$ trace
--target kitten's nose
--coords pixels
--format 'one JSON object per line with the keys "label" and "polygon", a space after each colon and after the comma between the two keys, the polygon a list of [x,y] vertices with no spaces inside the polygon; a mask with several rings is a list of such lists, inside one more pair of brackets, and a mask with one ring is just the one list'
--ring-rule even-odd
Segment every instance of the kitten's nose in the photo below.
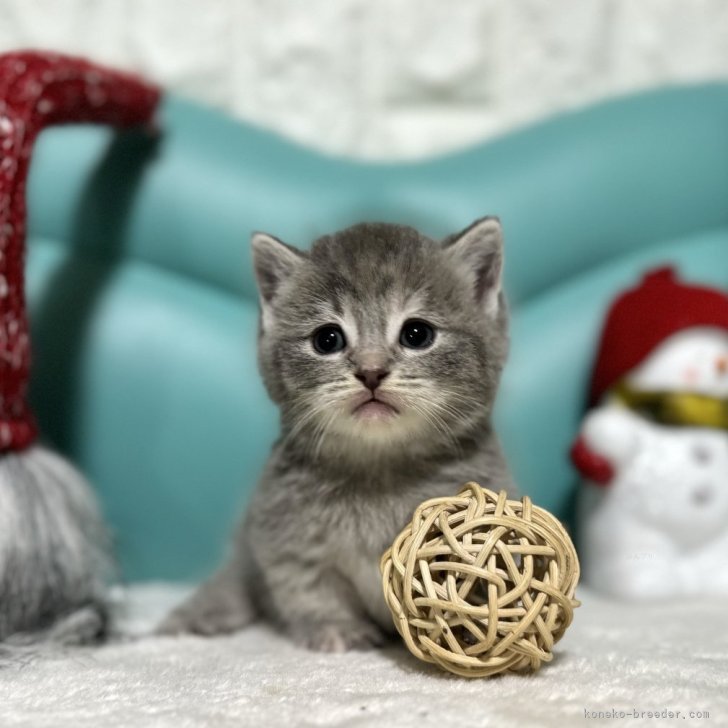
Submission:
{"label": "kitten's nose", "polygon": [[381,382],[384,379],[389,375],[390,371],[380,368],[375,369],[360,369],[355,373],[355,377],[364,384],[364,386],[374,392]]}

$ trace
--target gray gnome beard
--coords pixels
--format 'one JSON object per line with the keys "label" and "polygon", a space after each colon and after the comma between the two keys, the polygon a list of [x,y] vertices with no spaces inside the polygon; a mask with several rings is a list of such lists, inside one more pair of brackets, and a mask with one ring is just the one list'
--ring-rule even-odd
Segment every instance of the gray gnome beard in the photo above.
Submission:
{"label": "gray gnome beard", "polygon": [[107,619],[107,583],[112,572],[108,536],[92,491],[82,476],[61,456],[39,445],[34,445],[18,453],[5,453],[0,458],[0,668],[24,653],[22,646],[41,643],[67,645],[95,642],[105,632]]}
{"label": "gray gnome beard", "polygon": [[487,217],[440,244],[405,226],[365,223],[318,239],[306,253],[263,233],[253,236],[253,255],[261,302],[258,361],[268,392],[280,408],[282,429],[235,541],[232,557],[191,599],[168,616],[159,631],[211,634],[238,629],[258,615],[271,620],[298,642],[320,651],[364,648],[381,643],[394,627],[382,595],[378,565],[381,555],[424,499],[453,494],[469,479],[497,489],[513,489],[509,472],[489,421],[508,346],[507,313],[501,286],[503,255],[499,220]]}

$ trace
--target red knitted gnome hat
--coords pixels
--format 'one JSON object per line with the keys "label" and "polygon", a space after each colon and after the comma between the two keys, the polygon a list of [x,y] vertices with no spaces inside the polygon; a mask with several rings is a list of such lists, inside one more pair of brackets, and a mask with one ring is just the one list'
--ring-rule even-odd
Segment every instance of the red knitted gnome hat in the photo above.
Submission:
{"label": "red knitted gnome hat", "polygon": [[671,267],[662,267],[647,272],[638,286],[626,291],[616,298],[608,312],[602,332],[591,383],[589,405],[594,406],[606,391],[641,362],[665,339],[678,331],[697,326],[714,326],[728,330],[728,295],[716,289],[687,284],[679,280]]}
{"label": "red knitted gnome hat", "polygon": [[24,256],[26,225],[25,191],[32,147],[39,132],[48,125],[76,122],[106,123],[121,127],[149,123],[160,96],[159,90],[132,76],[101,67],[81,59],[51,53],[19,52],[0,55],[0,451],[19,450],[32,443],[36,435],[36,427],[26,399],[30,359],[30,349],[24,295]]}

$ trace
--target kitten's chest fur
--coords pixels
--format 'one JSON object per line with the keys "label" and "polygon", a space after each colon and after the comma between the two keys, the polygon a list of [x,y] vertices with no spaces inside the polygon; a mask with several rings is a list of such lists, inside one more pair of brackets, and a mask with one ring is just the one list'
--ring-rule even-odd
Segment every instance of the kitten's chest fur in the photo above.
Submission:
{"label": "kitten's chest fur", "polygon": [[331,514],[335,515],[326,533],[334,568],[347,579],[360,598],[364,610],[383,627],[392,629],[392,620],[383,598],[379,565],[382,555],[391,545],[394,539],[410,520],[415,509],[423,500],[443,494],[443,485],[432,482],[409,486],[398,492],[394,485],[385,492],[369,492],[351,493],[332,507]]}
{"label": "kitten's chest fur", "polygon": [[392,620],[384,601],[379,566],[381,557],[402,529],[409,523],[416,508],[428,499],[456,494],[465,482],[474,480],[488,487],[512,489],[511,479],[496,439],[491,435],[483,438],[480,447],[465,458],[381,468],[333,470],[289,456],[284,446],[275,450],[251,505],[244,530],[256,567],[251,573],[264,573],[267,581],[285,584],[294,577],[308,589],[316,589],[320,578],[334,576],[340,597],[387,630],[393,629]]}
{"label": "kitten's chest fur", "polygon": [[499,481],[499,487],[510,487],[510,480],[496,444],[495,448],[485,447],[469,458],[443,463],[434,463],[419,472],[374,470],[365,477],[351,475],[345,479],[330,480],[328,493],[319,503],[309,502],[312,518],[318,520],[321,527],[319,534],[332,567],[346,579],[357,594],[365,611],[384,628],[392,629],[392,620],[383,598],[379,565],[383,553],[391,546],[394,539],[410,521],[417,507],[428,499],[456,494],[466,481],[476,480],[487,486]]}

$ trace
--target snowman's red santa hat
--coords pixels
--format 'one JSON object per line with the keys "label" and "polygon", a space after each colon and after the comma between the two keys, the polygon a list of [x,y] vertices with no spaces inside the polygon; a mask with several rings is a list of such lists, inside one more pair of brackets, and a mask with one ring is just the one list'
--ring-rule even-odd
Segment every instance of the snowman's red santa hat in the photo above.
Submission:
{"label": "snowman's red santa hat", "polygon": [[662,342],[676,332],[698,326],[713,326],[728,330],[728,295],[716,289],[687,284],[678,278],[673,268],[665,266],[647,272],[638,286],[626,291],[616,298],[608,312],[603,329],[594,367],[588,404],[595,405],[606,392],[630,371],[638,365]]}

